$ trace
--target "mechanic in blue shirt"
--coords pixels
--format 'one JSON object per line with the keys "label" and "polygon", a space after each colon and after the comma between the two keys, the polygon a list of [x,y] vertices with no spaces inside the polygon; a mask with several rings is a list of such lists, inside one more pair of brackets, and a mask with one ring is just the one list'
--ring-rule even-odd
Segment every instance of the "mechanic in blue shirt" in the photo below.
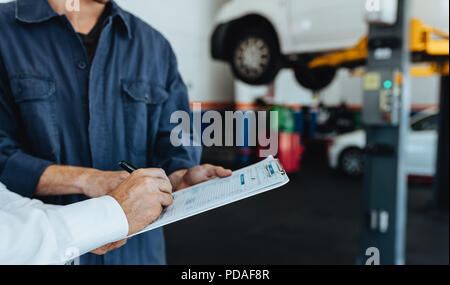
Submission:
{"label": "mechanic in blue shirt", "polygon": [[[231,175],[231,171],[209,165],[196,166],[199,162],[199,149],[191,147],[174,147],[170,142],[170,132],[174,126],[170,122],[171,113],[180,110],[190,112],[187,90],[178,71],[175,55],[170,45],[162,35],[141,20],[121,9],[115,2],[106,0],[80,0],[80,11],[67,4],[67,0],[20,0],[0,5],[0,180],[11,190],[25,197],[44,197],[45,202],[65,205],[92,197],[99,197],[115,189],[129,175],[118,168],[118,161],[127,160],[141,168],[154,167],[165,169],[175,191],[215,177],[225,177]],[[106,247],[81,258],[81,264],[166,264],[163,231],[158,229],[131,239],[121,248],[104,255]]]}

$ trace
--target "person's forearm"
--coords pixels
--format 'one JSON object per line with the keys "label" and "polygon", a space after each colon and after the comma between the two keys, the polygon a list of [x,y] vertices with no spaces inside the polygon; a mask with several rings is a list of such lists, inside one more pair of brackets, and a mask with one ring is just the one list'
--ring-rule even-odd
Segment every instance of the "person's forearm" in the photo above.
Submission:
{"label": "person's forearm", "polygon": [[87,168],[68,166],[52,165],[45,170],[40,179],[36,189],[36,195],[43,196],[59,195],[78,194],[83,194],[89,179],[97,170]]}
{"label": "person's forearm", "polygon": [[107,194],[112,191],[130,175],[125,171],[102,171],[94,169],[70,166],[52,165],[47,168],[41,176],[38,184],[36,188],[36,195],[41,196],[63,195],[76,194],[83,194],[91,198],[100,197]]}

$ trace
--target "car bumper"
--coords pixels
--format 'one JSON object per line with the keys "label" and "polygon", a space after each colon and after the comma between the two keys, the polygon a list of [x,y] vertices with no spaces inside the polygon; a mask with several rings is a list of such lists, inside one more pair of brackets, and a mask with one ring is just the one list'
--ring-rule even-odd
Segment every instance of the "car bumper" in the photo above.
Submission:
{"label": "car bumper", "polygon": [[328,163],[330,168],[337,169],[339,166],[339,162],[340,150],[341,149],[336,146],[330,145],[328,148]]}

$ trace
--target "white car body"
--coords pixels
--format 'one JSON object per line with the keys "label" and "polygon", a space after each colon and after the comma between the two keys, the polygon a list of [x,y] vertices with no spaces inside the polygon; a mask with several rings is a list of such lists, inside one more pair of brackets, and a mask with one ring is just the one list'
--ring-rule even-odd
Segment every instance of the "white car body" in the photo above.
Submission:
{"label": "white car body", "polygon": [[[250,15],[258,15],[267,19],[273,26],[278,35],[281,53],[286,55],[322,52],[349,48],[357,44],[360,39],[367,34],[368,25],[365,20],[365,8],[366,0],[231,0],[222,7],[216,19],[217,24],[222,24]],[[449,0],[413,0],[412,11],[413,17],[417,17],[427,24],[447,32],[449,28]]]}
{"label": "white car body", "polygon": [[[435,176],[436,166],[438,134],[436,130],[429,130],[415,131],[411,129],[408,135],[406,143],[406,173],[410,175],[427,176]],[[362,130],[357,131],[335,137],[332,142],[328,150],[329,162],[330,167],[335,169],[339,168],[341,154],[348,149],[354,148],[362,150],[366,147],[366,133]],[[433,110],[428,110],[423,112],[422,112],[412,118],[411,125],[419,121],[438,114]]]}

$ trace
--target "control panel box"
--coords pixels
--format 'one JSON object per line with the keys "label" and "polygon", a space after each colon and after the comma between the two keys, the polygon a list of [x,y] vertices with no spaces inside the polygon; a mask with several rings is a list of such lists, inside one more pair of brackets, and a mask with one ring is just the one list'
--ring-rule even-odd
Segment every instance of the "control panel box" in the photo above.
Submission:
{"label": "control panel box", "polygon": [[376,70],[372,70],[365,74],[363,82],[364,93],[363,104],[364,105],[363,120],[364,124],[368,126],[398,126],[400,122],[401,92],[402,74],[396,70],[388,69],[380,69]]}

